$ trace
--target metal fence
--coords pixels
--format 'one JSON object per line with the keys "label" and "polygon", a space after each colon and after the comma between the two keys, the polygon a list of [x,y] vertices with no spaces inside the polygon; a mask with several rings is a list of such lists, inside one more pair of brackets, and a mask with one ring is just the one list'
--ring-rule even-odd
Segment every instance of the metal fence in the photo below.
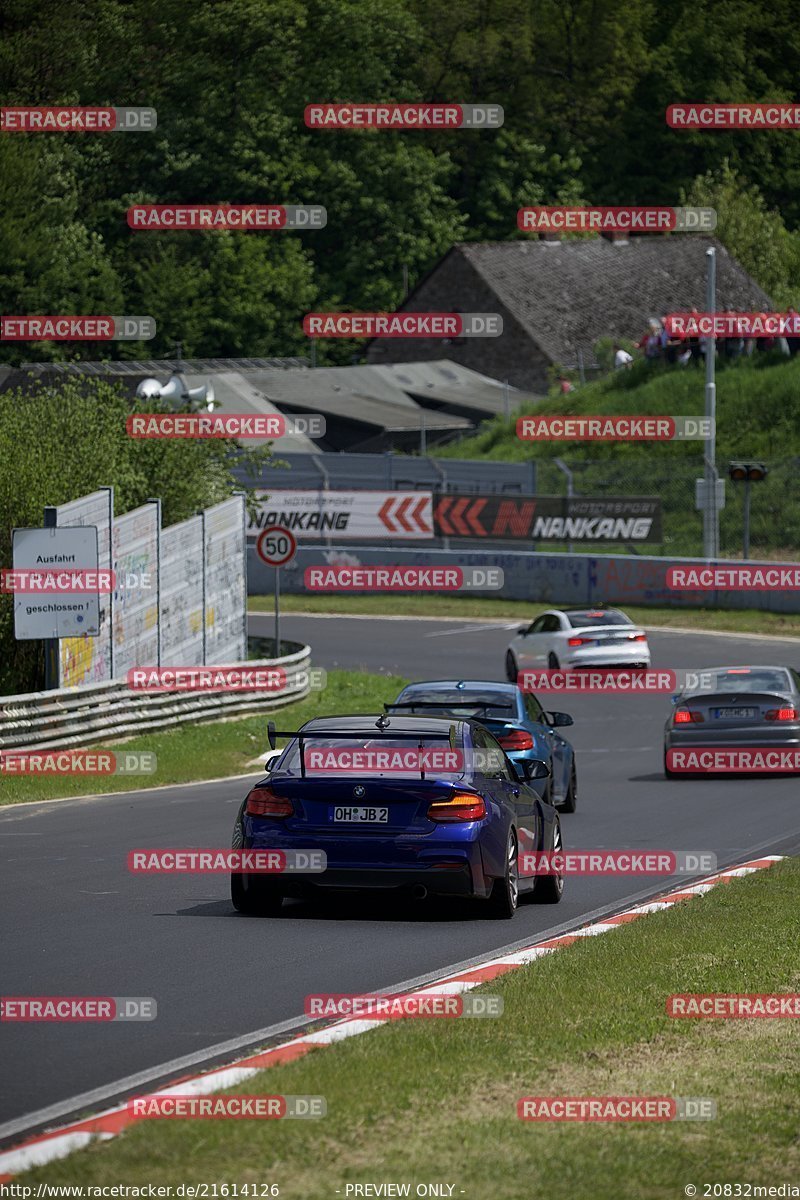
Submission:
{"label": "metal fence", "polygon": [[115,572],[115,591],[101,598],[100,636],[61,639],[59,646],[58,686],[65,687],[123,679],[132,666],[192,666],[240,662],[246,657],[247,638],[246,619],[245,503],[243,494],[238,494],[173,527],[162,530],[160,501],[155,500],[119,517],[114,516],[114,492],[111,486],[46,512],[57,526],[97,526],[100,568]]}
{"label": "metal fence", "polygon": [[247,663],[248,668],[280,666],[286,673],[286,686],[280,693],[187,691],[150,693],[131,691],[125,683],[115,681],[91,684],[80,688],[65,688],[4,698],[0,710],[0,750],[43,750],[73,746],[85,746],[118,738],[125,738],[187,722],[198,722],[277,708],[304,698],[310,692],[310,646],[285,642],[293,649],[279,659],[255,660]]}
{"label": "metal fence", "polygon": [[532,460],[517,463],[483,460],[444,459],[427,456],[406,456],[389,453],[381,454],[332,453],[320,454],[284,454],[276,444],[275,455],[289,465],[289,471],[267,468],[258,482],[261,487],[326,489],[429,490],[464,493],[505,492],[512,494],[531,494],[537,491],[537,464]]}
{"label": "metal fence", "polygon": [[[663,543],[647,548],[648,553],[695,556],[702,555],[702,514],[695,509],[695,481],[703,475],[702,449],[699,442],[696,461],[687,462],[683,455],[649,456],[640,452],[588,460],[572,456],[567,449],[558,456],[566,471],[552,457],[513,463],[490,460],[464,460],[382,454],[278,454],[289,466],[290,470],[265,470],[260,483],[263,488],[430,490],[437,494],[567,495],[569,471],[575,496],[661,496],[663,508]],[[800,544],[800,457],[767,460],[768,474],[765,481],[751,486],[751,553],[759,557],[796,558]],[[738,557],[742,546],[744,487],[727,480],[727,463],[720,461],[717,468],[725,481],[726,503],[720,514],[720,553]],[[546,552],[567,550],[567,543],[549,542],[525,543],[525,549]],[[451,548],[486,549],[486,540],[459,539]],[[601,544],[574,543],[573,552],[596,553]],[[426,547],[448,548],[444,539],[425,539]],[[608,552],[636,552],[635,548],[606,545]],[[409,543],[397,542],[398,549]]]}

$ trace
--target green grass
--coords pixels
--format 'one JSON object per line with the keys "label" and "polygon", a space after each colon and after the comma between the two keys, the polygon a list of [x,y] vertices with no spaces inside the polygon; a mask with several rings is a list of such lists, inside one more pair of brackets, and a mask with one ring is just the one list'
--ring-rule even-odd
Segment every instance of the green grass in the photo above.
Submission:
{"label": "green grass", "polygon": [[313,717],[335,713],[382,711],[383,702],[394,697],[407,680],[388,675],[381,676],[349,671],[332,671],[327,674],[327,688],[277,711],[238,719],[180,726],[165,732],[154,732],[122,742],[110,742],[105,747],[122,753],[136,750],[154,752],[157,757],[157,771],[151,775],[119,776],[0,776],[0,805],[110,792],[127,791],[253,772],[259,768],[251,764],[253,759],[268,749],[267,721],[273,719],[281,726],[292,728]]}
{"label": "green grass", "polygon": [[[551,606],[523,601],[433,594],[405,595],[340,595],[334,596],[291,594],[283,594],[280,600],[284,612],[318,612],[344,615],[361,614],[471,618],[495,618],[530,622],[541,612],[547,611]],[[755,610],[686,609],[627,606],[623,610],[642,625],[792,636],[800,634],[800,614],[781,614]],[[254,612],[273,612],[273,596],[249,596],[248,609]]]}
{"label": "green grass", "polygon": [[[629,371],[617,372],[579,388],[567,396],[550,397],[534,409],[522,408],[508,422],[502,416],[485,423],[477,433],[435,450],[440,457],[537,462],[539,493],[564,495],[566,480],[553,461],[561,456],[574,472],[577,495],[661,495],[664,507],[664,542],[647,550],[652,553],[691,555],[702,554],[702,521],[694,506],[694,480],[702,474],[702,442],[694,441],[661,443],[529,442],[516,438],[516,416],[526,413],[700,415],[704,412],[704,375],[702,370],[658,367],[641,360]],[[800,408],[796,401],[800,379],[800,361],[761,354],[732,366],[721,362],[717,372],[717,465],[727,482],[727,462],[745,457],[768,461],[771,469],[765,482],[752,487],[752,553],[754,557],[793,558],[800,543],[800,500],[795,486],[800,452]],[[744,488],[726,482],[727,501],[720,515],[721,555],[738,557],[741,551]]]}
{"label": "green grass", "polygon": [[[796,921],[800,900],[800,861],[791,861],[596,938],[587,938],[487,985],[484,990],[504,997],[505,1011],[499,1020],[399,1021],[263,1073],[230,1092],[324,1095],[329,1111],[322,1121],[152,1121],[138,1123],[110,1144],[99,1144],[24,1176],[24,1183],[100,1185],[134,1181],[278,1184],[283,1200],[325,1200],[344,1193],[346,1183],[403,1183],[451,1182],[454,1196],[514,1200],[547,1196],[556,1200],[673,1200],[692,1184],[742,1182],[764,1185],[796,1182],[800,1168],[800,1053],[796,1020],[670,1020],[665,1013],[666,996],[676,992],[790,992],[800,990]],[[719,1105],[716,1121],[660,1124],[530,1124],[516,1119],[516,1100],[529,1095],[628,1095],[710,1096]]]}

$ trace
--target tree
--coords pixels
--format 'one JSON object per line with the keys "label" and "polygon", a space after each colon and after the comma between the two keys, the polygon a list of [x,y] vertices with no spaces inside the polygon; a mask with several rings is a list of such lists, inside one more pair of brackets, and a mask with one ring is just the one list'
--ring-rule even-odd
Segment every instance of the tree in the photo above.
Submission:
{"label": "tree", "polygon": [[716,235],[728,250],[771,297],[779,309],[800,304],[800,232],[787,230],[782,217],[777,211],[769,209],[758,187],[740,176],[726,159],[717,170],[709,171],[695,180],[682,202],[688,205],[714,208],[717,213]]}
{"label": "tree", "polygon": [[[14,528],[41,527],[45,505],[58,505],[113,484],[117,514],[131,510],[155,495],[161,498],[164,526],[180,521],[242,489],[242,482],[232,474],[234,443],[227,439],[188,440],[134,439],[127,435],[125,421],[131,411],[163,411],[166,407],[151,402],[133,405],[116,385],[90,377],[67,376],[57,388],[40,384],[0,393],[0,564],[11,564],[11,532]],[[40,642],[15,642],[13,631],[13,596],[0,594],[0,694],[29,692],[43,685],[43,661]],[[236,463],[253,469],[270,460],[269,446],[238,458]]]}

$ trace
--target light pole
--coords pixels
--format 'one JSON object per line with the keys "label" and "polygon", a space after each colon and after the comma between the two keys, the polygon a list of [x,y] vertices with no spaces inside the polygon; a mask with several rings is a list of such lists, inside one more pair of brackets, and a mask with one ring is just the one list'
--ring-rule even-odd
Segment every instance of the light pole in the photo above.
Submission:
{"label": "light pole", "polygon": [[[719,514],[717,500],[717,483],[718,477],[715,463],[716,447],[715,417],[716,411],[715,358],[715,339],[709,336],[705,341],[706,374],[705,381],[705,415],[709,422],[709,432],[705,442],[703,528],[704,556],[708,561],[719,556]],[[706,312],[713,314],[715,310],[715,283],[716,267],[715,248],[706,250],[707,268],[707,285]]]}

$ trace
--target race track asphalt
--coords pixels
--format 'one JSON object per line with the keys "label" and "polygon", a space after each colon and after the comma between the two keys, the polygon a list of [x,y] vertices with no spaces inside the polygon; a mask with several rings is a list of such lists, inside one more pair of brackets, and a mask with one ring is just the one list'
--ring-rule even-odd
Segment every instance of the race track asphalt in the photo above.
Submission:
{"label": "race track asphalt", "polygon": [[[0,809],[0,925],[2,932],[0,995],[151,996],[158,1002],[158,1018],[150,1022],[95,1024],[0,1023],[0,1145],[77,1110],[71,1098],[97,1090],[77,1112],[187,1072],[177,1061],[234,1040],[243,1048],[263,1045],[276,1036],[273,1026],[301,1017],[308,992],[358,992],[387,989],[512,944],[528,942],[687,879],[617,877],[571,878],[559,907],[523,904],[513,922],[491,921],[478,905],[346,898],[291,902],[278,919],[247,918],[232,911],[225,876],[133,876],[125,869],[128,852],[135,847],[226,846],[246,781],[236,780]],[[800,785],[797,778],[665,780],[662,771],[662,726],[669,705],[666,696],[585,696],[551,698],[549,705],[572,713],[579,774],[578,813],[561,817],[567,848],[620,848],[714,851],[720,867],[763,853],[796,853],[800,847]],[[285,616],[282,635],[311,643],[314,664],[425,678],[467,676],[499,680],[513,623]],[[661,632],[650,634],[654,666],[690,668],[748,662],[799,662],[800,656],[790,640]],[[271,634],[271,617],[251,616],[251,633]],[[142,1078],[121,1090],[116,1083],[139,1073]],[[230,1047],[214,1056],[217,1062],[236,1057]]]}

